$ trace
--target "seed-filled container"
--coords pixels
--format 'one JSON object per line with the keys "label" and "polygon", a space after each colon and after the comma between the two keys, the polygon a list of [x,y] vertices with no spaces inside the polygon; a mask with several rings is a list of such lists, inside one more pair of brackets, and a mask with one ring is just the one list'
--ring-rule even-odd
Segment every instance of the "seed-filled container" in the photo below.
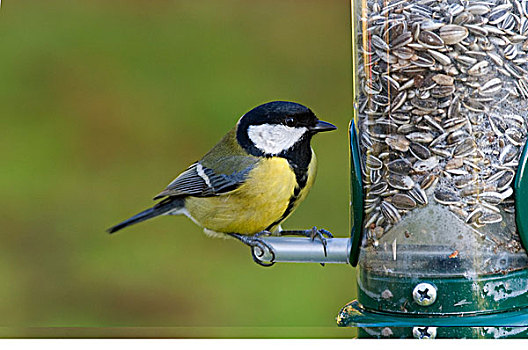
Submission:
{"label": "seed-filled container", "polygon": [[[351,127],[353,162],[353,226],[353,265],[359,261],[359,300],[361,308],[398,314],[456,315],[488,313],[528,306],[528,257],[519,234],[517,208],[528,199],[519,198],[514,187],[520,182],[519,165],[522,161],[528,126],[528,0],[486,0],[482,1],[432,0],[352,0],[354,88],[355,116]],[[413,295],[413,289],[422,281],[432,286],[420,296]],[[435,292],[434,301],[429,294],[433,288]]]}

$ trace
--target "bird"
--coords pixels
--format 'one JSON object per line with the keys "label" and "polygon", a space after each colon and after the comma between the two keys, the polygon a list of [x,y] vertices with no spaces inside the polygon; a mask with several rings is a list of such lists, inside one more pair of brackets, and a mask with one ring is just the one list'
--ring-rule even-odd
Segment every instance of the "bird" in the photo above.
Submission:
{"label": "bird", "polygon": [[[318,119],[309,108],[299,103],[286,101],[272,101],[258,106],[243,115],[234,127],[208,152],[198,161],[192,164],[171,182],[153,200],[161,200],[153,206],[108,229],[111,234],[131,225],[162,215],[184,215],[201,227],[207,235],[215,237],[234,238],[249,246],[255,262],[265,266],[272,265],[274,257],[272,248],[260,238],[264,235],[300,235],[320,239],[326,252],[326,238],[334,237],[328,230],[314,228],[307,230],[282,230],[281,225],[306,197],[316,178],[317,159],[309,142],[315,134],[338,129],[333,124]],[[272,254],[271,263],[263,263],[255,255],[255,250],[260,252],[259,257],[266,250]]]}

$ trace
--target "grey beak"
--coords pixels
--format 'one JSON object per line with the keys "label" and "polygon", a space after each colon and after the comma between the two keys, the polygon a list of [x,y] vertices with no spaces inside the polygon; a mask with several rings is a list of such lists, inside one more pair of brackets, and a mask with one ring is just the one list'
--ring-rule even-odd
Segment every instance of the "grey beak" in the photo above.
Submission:
{"label": "grey beak", "polygon": [[309,128],[310,131],[314,133],[329,131],[335,130],[338,128],[337,127],[330,123],[325,121],[318,120],[317,124],[314,126]]}

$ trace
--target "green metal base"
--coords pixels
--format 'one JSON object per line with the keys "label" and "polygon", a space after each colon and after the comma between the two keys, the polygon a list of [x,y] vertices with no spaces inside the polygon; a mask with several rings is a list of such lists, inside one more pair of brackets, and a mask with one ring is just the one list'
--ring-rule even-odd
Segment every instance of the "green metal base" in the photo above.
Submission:
{"label": "green metal base", "polygon": [[[361,327],[360,337],[384,337],[403,338],[407,337],[424,338],[430,337],[451,338],[528,338],[528,268],[507,273],[468,277],[428,277],[392,275],[388,273],[366,271],[360,268],[358,279],[358,291],[359,299],[349,303],[338,313],[337,322],[340,327]],[[420,304],[413,296],[413,287],[425,282],[435,290],[435,300],[426,304]]]}
{"label": "green metal base", "polygon": [[440,327],[522,327],[528,329],[528,308],[524,308],[502,312],[479,314],[441,315],[430,315],[424,314],[408,315],[369,310],[362,307],[356,299],[346,305],[339,313],[337,320],[338,326],[345,327],[412,327],[417,326]]}
{"label": "green metal base", "polygon": [[[505,273],[492,274],[469,277],[457,276],[448,277],[432,276],[412,276],[398,275],[368,270],[361,267],[358,271],[358,299],[363,308],[376,312],[381,311],[407,317],[423,315],[443,316],[450,315],[454,316],[465,315],[494,313],[519,309],[528,308],[528,269],[524,269]],[[417,284],[426,282],[435,287],[437,296],[435,301],[430,305],[418,305],[413,298],[413,290]],[[528,317],[524,324],[528,326]]]}
{"label": "green metal base", "polygon": [[528,327],[437,327],[367,327],[358,329],[358,338],[376,338],[380,339],[395,338],[439,339],[508,339],[519,338],[524,339],[528,338]]}
{"label": "green metal base", "polygon": [[436,316],[425,315],[406,317],[396,314],[369,311],[365,309],[356,301],[352,301],[343,308],[338,315],[337,322],[340,327],[359,327],[358,338],[417,338],[421,339],[434,338],[465,339],[493,339],[516,338],[528,338],[528,308],[521,309],[505,312],[480,315]]}

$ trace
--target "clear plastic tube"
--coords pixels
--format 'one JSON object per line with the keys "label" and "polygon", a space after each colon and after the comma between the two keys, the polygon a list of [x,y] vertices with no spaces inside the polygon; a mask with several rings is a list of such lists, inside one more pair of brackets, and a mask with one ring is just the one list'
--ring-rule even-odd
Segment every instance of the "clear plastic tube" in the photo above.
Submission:
{"label": "clear plastic tube", "polygon": [[408,271],[410,263],[417,271],[433,274],[462,274],[502,272],[527,267],[528,259],[517,234],[512,186],[527,133],[528,113],[528,2],[495,0],[474,1],[438,0],[353,0],[355,110],[359,132],[363,184],[365,191],[362,252],[360,263],[369,268],[381,267],[390,272]]}

